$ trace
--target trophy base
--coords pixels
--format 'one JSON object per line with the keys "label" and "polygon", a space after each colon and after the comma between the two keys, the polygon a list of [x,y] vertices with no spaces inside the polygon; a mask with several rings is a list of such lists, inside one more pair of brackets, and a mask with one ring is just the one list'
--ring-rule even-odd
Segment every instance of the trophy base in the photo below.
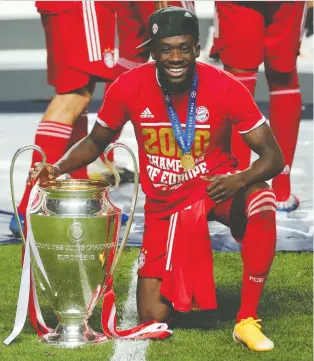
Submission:
{"label": "trophy base", "polygon": [[85,345],[92,344],[97,344],[106,342],[109,339],[103,334],[96,332],[89,327],[87,323],[81,324],[59,324],[55,330],[51,332],[40,337],[42,342],[50,345],[62,348],[70,348],[81,347]]}

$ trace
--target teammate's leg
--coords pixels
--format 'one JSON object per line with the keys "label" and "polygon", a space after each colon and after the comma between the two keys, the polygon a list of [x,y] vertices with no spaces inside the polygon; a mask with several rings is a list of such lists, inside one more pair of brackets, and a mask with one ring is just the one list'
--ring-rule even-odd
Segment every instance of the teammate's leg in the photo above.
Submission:
{"label": "teammate's leg", "polygon": [[[88,112],[87,107],[79,116],[74,122],[72,132],[66,150],[70,149],[72,146],[82,139],[88,135]],[[87,167],[83,167],[83,168],[77,170],[70,173],[71,178],[78,179],[86,179],[88,178]]]}
{"label": "teammate's leg", "polygon": [[126,71],[130,70],[147,62],[149,58],[149,51],[146,49],[137,49],[137,47],[147,40],[148,34],[147,24],[148,18],[143,17],[143,13],[146,15],[147,8],[149,13],[153,12],[155,8],[155,2],[153,1],[144,2],[140,1],[128,1],[126,2],[116,2],[115,6],[116,14],[117,28],[119,40],[119,56],[115,68],[115,72],[114,74],[115,78],[119,76]]}
{"label": "teammate's leg", "polygon": [[[263,60],[264,15],[263,9],[260,2],[249,4],[247,2],[244,4],[232,2],[225,2],[217,1],[215,4],[215,22],[214,43],[209,56],[219,57],[224,65],[224,69],[236,77],[240,82],[246,86],[253,96],[257,80],[258,67]],[[245,143],[240,135],[235,131],[232,135],[232,152],[239,162],[238,168],[242,170],[247,168],[250,165],[251,151]]]}
{"label": "teammate's leg", "polygon": [[[57,94],[50,103],[35,133],[35,144],[42,148],[47,157],[47,162],[52,164],[61,158],[67,149],[70,138],[72,133],[73,123],[77,119],[87,106],[91,99],[91,94],[86,87],[75,92],[67,94]],[[30,193],[32,187],[30,185],[26,185],[22,199],[18,207],[18,212],[20,215],[25,216],[27,206]],[[41,155],[36,151],[34,151],[32,157],[32,161],[31,168],[37,162],[41,162]]]}
{"label": "teammate's leg", "polygon": [[[55,87],[56,95],[50,103],[38,127],[35,137],[35,144],[41,147],[47,155],[47,161],[53,163],[60,159],[67,149],[70,139],[75,121],[87,107],[90,101],[94,87],[93,70],[99,68],[104,76],[106,72],[103,68],[107,69],[103,61],[95,61],[95,59],[90,59],[90,54],[85,54],[89,48],[86,46],[85,41],[91,40],[86,38],[86,25],[83,18],[84,5],[77,4],[65,13],[62,12],[55,15],[42,15],[42,22],[46,38],[48,74],[48,83]],[[73,45],[73,36],[66,31],[71,25],[76,27],[74,32],[81,41],[76,42],[75,49],[82,59],[81,63],[75,64],[70,66],[69,62],[72,56],[71,54],[74,50]],[[21,219],[23,223],[31,187],[27,186],[19,206],[18,211]],[[18,235],[18,228],[14,216],[10,223],[10,228],[13,233]],[[32,159],[32,165],[36,162],[41,160],[38,152],[34,152]],[[107,12],[100,9],[101,16],[105,16]],[[86,175],[86,170],[82,170],[78,176],[82,176],[82,172]],[[86,124],[87,119],[85,115],[83,120]],[[83,129],[79,133],[83,134]]]}
{"label": "teammate's leg", "polygon": [[[135,1],[113,2],[112,7],[116,14],[117,33],[119,40],[119,55],[113,70],[113,79],[117,78],[123,73],[143,64],[149,60],[149,51],[147,50],[136,49],[137,46],[142,44],[147,38],[147,19],[142,18],[142,9],[153,9],[150,13],[154,11],[155,5],[155,1],[141,2]],[[108,160],[116,164],[114,164],[120,176],[121,183],[134,181],[134,172],[121,165],[116,161],[114,151],[108,154]],[[100,156],[102,162],[96,164],[93,171],[88,175],[92,179],[104,179],[109,182],[113,182],[113,177],[110,171],[103,166],[104,161],[104,157]],[[111,84],[106,84],[104,87],[104,97],[108,88]],[[120,135],[119,133],[112,142],[118,142]],[[100,171],[96,168],[100,163]]]}
{"label": "teammate's leg", "polygon": [[299,202],[297,198],[291,194],[291,183],[290,174],[296,147],[298,136],[299,126],[301,118],[302,106],[301,94],[298,81],[298,77],[296,69],[288,73],[279,73],[272,70],[266,66],[266,74],[270,92],[270,96],[269,115],[271,128],[282,150],[285,161],[284,171],[273,179],[272,184],[278,203],[278,210],[291,211],[298,207]]}
{"label": "teammate's leg", "polygon": [[[230,201],[220,205],[215,208],[215,218],[219,221],[225,224],[229,223],[233,235],[242,245],[241,254],[243,265],[243,274],[241,298],[241,305],[237,316],[235,329],[233,336],[236,342],[245,343],[250,349],[258,351],[264,351],[271,350],[274,346],[272,342],[262,334],[257,314],[258,307],[264,286],[275,254],[276,240],[276,201],[274,193],[265,182],[250,187],[245,191],[239,192],[234,198],[230,207]],[[230,213],[230,220],[227,219]]]}
{"label": "teammate's leg", "polygon": [[270,93],[270,102],[269,111],[270,125],[275,136],[283,152],[285,160],[285,167],[282,173],[273,179],[272,185],[278,202],[278,210],[291,211],[297,208],[299,204],[299,200],[291,193],[291,185],[290,174],[296,147],[302,108],[302,103],[297,71],[296,66],[296,61],[299,50],[301,39],[303,35],[307,7],[304,2],[278,2],[269,4],[268,21],[265,36],[265,70]]}
{"label": "teammate's leg", "polygon": [[[231,140],[232,148],[232,152],[238,161],[239,162],[238,167],[241,171],[249,167],[251,158],[251,150],[244,141],[241,135],[237,131],[233,130],[232,135],[232,142]],[[232,68],[225,64],[224,69],[237,78],[242,84],[246,86],[253,96],[254,96],[255,89],[258,76],[258,68],[252,69],[246,69],[248,70]]]}

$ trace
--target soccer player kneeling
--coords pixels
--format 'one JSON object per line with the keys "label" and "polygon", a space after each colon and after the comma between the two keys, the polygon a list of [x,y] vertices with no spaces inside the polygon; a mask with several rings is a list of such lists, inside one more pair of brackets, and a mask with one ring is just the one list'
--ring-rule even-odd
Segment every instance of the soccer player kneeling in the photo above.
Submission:
{"label": "soccer player kneeling", "polygon": [[[234,341],[246,344],[251,350],[264,351],[273,349],[274,345],[261,331],[260,320],[257,315],[259,301],[274,257],[276,244],[276,201],[274,193],[265,182],[280,173],[284,166],[282,153],[271,131],[246,87],[225,71],[195,61],[200,52],[198,20],[194,12],[177,7],[170,7],[154,12],[149,19],[150,38],[145,45],[150,46],[153,62],[145,64],[120,76],[108,90],[92,132],[82,141],[76,145],[61,159],[53,165],[47,165],[39,177],[41,183],[82,167],[96,159],[128,120],[132,120],[138,144],[141,182],[142,188],[146,195],[145,212],[145,227],[139,261],[137,300],[140,322],[152,320],[168,321],[173,310],[188,312],[193,306],[204,310],[217,308],[213,274],[212,252],[207,223],[208,216],[230,226],[233,235],[242,245],[243,276],[240,308],[237,317],[233,335]],[[231,130],[234,126],[247,144],[259,157],[250,167],[242,171],[237,170],[237,161],[231,153]]]}

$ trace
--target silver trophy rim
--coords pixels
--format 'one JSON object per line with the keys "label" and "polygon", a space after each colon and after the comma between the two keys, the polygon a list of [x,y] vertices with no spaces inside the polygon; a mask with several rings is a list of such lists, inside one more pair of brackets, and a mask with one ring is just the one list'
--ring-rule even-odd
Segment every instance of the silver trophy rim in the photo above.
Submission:
{"label": "silver trophy rim", "polygon": [[102,180],[77,179],[76,179],[58,179],[46,182],[46,185],[38,185],[38,187],[45,192],[54,192],[67,193],[74,190],[77,192],[96,191],[109,191],[110,187],[110,183]]}

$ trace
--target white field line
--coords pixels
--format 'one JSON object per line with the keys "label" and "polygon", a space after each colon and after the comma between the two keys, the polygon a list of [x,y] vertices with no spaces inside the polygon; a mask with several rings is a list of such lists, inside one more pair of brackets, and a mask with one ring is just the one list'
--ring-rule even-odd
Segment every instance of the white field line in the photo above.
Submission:
{"label": "white field line", "polygon": [[[149,340],[116,340],[114,348],[114,354],[109,361],[146,361],[146,350],[149,345]],[[123,315],[122,320],[119,326],[123,329],[126,329],[137,325],[136,291],[137,278],[137,274],[138,264],[136,259],[132,269],[130,286],[127,298],[124,305],[123,311]]]}

